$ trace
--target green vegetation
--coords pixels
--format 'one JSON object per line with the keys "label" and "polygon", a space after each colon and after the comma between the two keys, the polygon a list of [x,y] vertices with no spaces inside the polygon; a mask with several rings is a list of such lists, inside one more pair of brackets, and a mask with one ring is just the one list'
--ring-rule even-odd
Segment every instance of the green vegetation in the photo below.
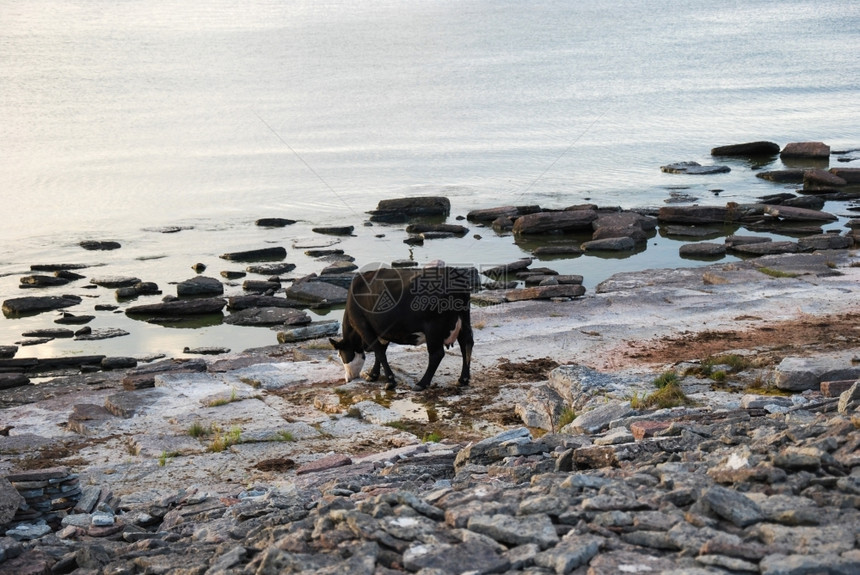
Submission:
{"label": "green vegetation", "polygon": [[220,429],[216,429],[214,438],[209,447],[209,451],[217,453],[223,451],[233,445],[241,443],[241,428],[234,426],[228,433],[222,433]]}
{"label": "green vegetation", "polygon": [[680,377],[674,372],[664,372],[653,381],[657,391],[641,398],[637,394],[631,401],[631,405],[634,409],[661,408],[667,408],[690,404],[691,402],[684,393],[680,386]]}
{"label": "green vegetation", "polygon": [[158,465],[162,467],[166,466],[170,459],[179,455],[179,452],[173,451],[168,452],[164,451],[160,456],[158,461]]}
{"label": "green vegetation", "polygon": [[234,387],[229,398],[218,398],[210,401],[205,405],[208,407],[216,407],[226,405],[235,401],[239,401],[236,391]]}
{"label": "green vegetation", "polygon": [[426,433],[422,439],[422,443],[429,443],[427,442],[437,443],[441,441],[442,437],[437,431],[431,431],[433,432]]}
{"label": "green vegetation", "polygon": [[799,274],[789,272],[785,272],[778,270],[766,267],[762,267],[757,269],[762,273],[771,277],[778,278],[796,278]]}
{"label": "green vegetation", "polygon": [[571,407],[566,406],[560,415],[557,425],[557,428],[560,429],[572,422],[576,417],[576,413]]}
{"label": "green vegetation", "polygon": [[389,422],[384,425],[402,431],[408,431],[408,426],[404,422],[400,420]]}
{"label": "green vegetation", "polygon": [[191,424],[188,430],[188,435],[195,438],[199,438],[204,437],[209,435],[213,432],[211,424],[207,427],[199,422],[195,422]]}

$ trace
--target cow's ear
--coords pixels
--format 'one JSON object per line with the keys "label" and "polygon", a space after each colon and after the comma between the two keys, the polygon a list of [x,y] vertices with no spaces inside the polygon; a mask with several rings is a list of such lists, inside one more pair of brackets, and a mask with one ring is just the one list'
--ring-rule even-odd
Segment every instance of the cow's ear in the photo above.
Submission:
{"label": "cow's ear", "polygon": [[338,341],[332,338],[329,338],[329,340],[334,349],[338,350],[341,349],[342,341]]}

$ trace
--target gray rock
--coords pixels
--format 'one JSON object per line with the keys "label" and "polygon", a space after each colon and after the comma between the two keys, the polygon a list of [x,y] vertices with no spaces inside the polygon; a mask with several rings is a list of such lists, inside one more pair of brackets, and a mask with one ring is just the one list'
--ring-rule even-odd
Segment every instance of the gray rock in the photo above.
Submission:
{"label": "gray rock", "polygon": [[857,408],[860,403],[860,378],[849,389],[840,394],[838,405],[838,412],[841,414],[846,415]]}
{"label": "gray rock", "polygon": [[612,237],[610,238],[600,239],[588,241],[581,244],[582,250],[586,252],[603,251],[629,251],[636,248],[636,241],[630,237]]}
{"label": "gray rock", "polygon": [[0,526],[10,523],[14,517],[20,505],[25,500],[21,496],[18,491],[7,479],[0,477]]}
{"label": "gray rock", "polygon": [[220,280],[211,277],[201,276],[197,276],[181,282],[177,285],[177,296],[182,297],[213,296],[222,295],[224,292],[224,287]]}
{"label": "gray rock", "polygon": [[682,245],[679,249],[679,255],[683,258],[718,258],[724,256],[727,250],[725,243],[721,244],[709,242],[699,242],[695,243],[690,243]]}
{"label": "gray rock", "polygon": [[564,400],[555,390],[545,384],[529,389],[524,400],[515,403],[514,411],[526,427],[537,428],[552,431],[556,431],[557,423],[564,409]]}
{"label": "gray rock", "polygon": [[533,260],[530,258],[522,258],[522,259],[509,263],[480,269],[482,274],[488,277],[495,278],[499,278],[514,274],[519,271],[525,270],[531,265]]}
{"label": "gray rock", "polygon": [[534,514],[524,517],[518,517],[502,514],[494,515],[477,515],[470,518],[467,523],[467,529],[486,535],[501,543],[509,545],[521,545],[529,543],[537,543],[543,550],[553,546],[560,541],[549,516],[545,514]]}
{"label": "gray rock", "polygon": [[614,381],[614,376],[598,372],[583,365],[574,364],[556,367],[548,376],[548,384],[563,397],[567,403],[576,409],[580,408],[594,394],[610,388]]}
{"label": "gray rock", "polygon": [[74,336],[74,330],[63,328],[43,328],[45,329],[40,329],[23,332],[22,336],[26,337],[45,338],[70,338]]}
{"label": "gray rock", "polygon": [[22,373],[0,373],[0,390],[23,386],[30,384],[30,379]]}
{"label": "gray rock", "polygon": [[261,218],[255,221],[255,226],[266,227],[283,227],[297,223],[296,220],[288,219],[286,218],[270,217],[268,218]]}
{"label": "gray rock", "polygon": [[66,295],[61,296],[33,296],[13,298],[4,301],[2,305],[2,309],[5,316],[10,317],[15,317],[22,315],[41,312],[69,307],[80,304],[82,300],[80,296]]}
{"label": "gray rock", "polygon": [[141,281],[140,278],[129,276],[106,276],[102,277],[91,278],[90,283],[102,287],[113,289],[133,286]]}
{"label": "gray rock", "polygon": [[558,298],[574,298],[583,296],[587,290],[581,285],[569,283],[563,285],[556,280],[555,285],[542,285],[510,290],[505,293],[505,299],[510,302],[530,300],[542,300]]}
{"label": "gray rock", "polygon": [[575,433],[596,433],[608,428],[611,421],[636,413],[631,407],[629,402],[610,402],[583,413],[575,418],[565,429],[569,429]]}
{"label": "gray rock", "polygon": [[303,325],[311,323],[311,318],[303,311],[292,308],[284,307],[266,307],[262,308],[251,308],[231,313],[224,318],[224,323],[232,325],[251,326],[296,325]]}
{"label": "gray rock", "polygon": [[860,572],[860,553],[852,556],[841,556],[837,554],[795,555],[787,555],[777,553],[764,557],[759,565],[759,569],[762,575],[804,575],[827,574],[850,575]]}
{"label": "gray rock", "polygon": [[95,328],[86,333],[76,333],[74,339],[76,341],[93,341],[109,339],[126,336],[130,333],[120,328]]}
{"label": "gray rock", "polygon": [[661,171],[666,173],[681,174],[704,175],[731,172],[730,166],[721,165],[703,166],[695,161],[685,161],[661,166]]}
{"label": "gray rock", "polygon": [[121,248],[121,243],[114,241],[108,241],[87,240],[79,242],[79,246],[87,250],[94,251],[107,251]]}
{"label": "gray rock", "polygon": [[702,499],[714,513],[730,521],[737,526],[743,528],[763,520],[763,513],[757,504],[741,493],[721,486],[715,485],[709,489],[702,495]]}
{"label": "gray rock", "polygon": [[177,316],[200,315],[220,313],[227,303],[225,299],[221,298],[198,298],[194,299],[166,301],[160,303],[132,306],[126,309],[126,314],[130,316],[136,315],[159,316],[173,317]]}
{"label": "gray rock", "polygon": [[6,359],[13,358],[18,350],[18,346],[12,345],[0,345],[0,359]]}
{"label": "gray rock", "polygon": [[528,214],[540,212],[541,208],[537,205],[531,205],[527,206],[504,206],[492,208],[473,210],[467,214],[467,220],[487,223],[495,220],[501,217],[512,218]]}
{"label": "gray rock", "polygon": [[370,221],[389,222],[404,222],[411,218],[433,216],[442,216],[447,217],[450,213],[450,202],[447,197],[435,196],[426,196],[422,197],[398,198],[379,201],[376,210],[370,211]]}
{"label": "gray rock", "polygon": [[291,272],[296,268],[296,264],[290,263],[272,263],[270,264],[257,264],[246,267],[246,272],[251,273],[269,276],[273,276]]}
{"label": "gray rock", "polygon": [[496,461],[508,455],[516,454],[506,448],[510,445],[515,445],[519,440],[531,441],[531,434],[527,428],[521,427],[503,432],[494,436],[469,445],[459,451],[454,463],[456,470],[469,463],[484,465]]}
{"label": "gray rock", "polygon": [[763,242],[748,244],[732,245],[731,249],[736,252],[751,255],[766,255],[779,254],[794,253],[799,250],[797,242],[788,241],[777,241],[775,242]]}
{"label": "gray rock", "polygon": [[218,257],[231,261],[253,261],[280,260],[286,257],[287,253],[284,247],[270,247],[259,249],[225,253]]}
{"label": "gray rock", "polygon": [[800,391],[818,389],[821,381],[828,380],[838,380],[860,378],[860,366],[850,366],[851,363],[839,358],[817,357],[787,357],[774,369],[773,382],[777,388],[792,391]]}
{"label": "gray rock", "polygon": [[411,546],[403,552],[403,566],[409,571],[429,574],[436,573],[460,573],[464,571],[464,567],[469,566],[470,570],[477,567],[476,573],[497,573],[507,571],[511,562],[494,547],[477,540],[471,540],[458,545],[443,543],[418,544]]}
{"label": "gray rock", "polygon": [[820,142],[793,142],[785,145],[780,154],[780,158],[829,158],[830,154],[830,146]]}
{"label": "gray rock", "polygon": [[297,300],[318,304],[324,302],[333,305],[344,303],[347,301],[348,290],[338,286],[329,283],[316,281],[303,281],[297,283],[286,289],[286,295]]}
{"label": "gray rock", "polygon": [[838,217],[830,213],[821,211],[781,205],[765,206],[765,213],[770,216],[778,218],[782,220],[804,222],[829,222],[838,220]]}
{"label": "gray rock", "polygon": [[314,322],[306,326],[282,330],[277,333],[277,341],[281,344],[333,336],[337,334],[341,324],[336,320],[326,320],[328,321]]}
{"label": "gray rock", "polygon": [[846,249],[853,246],[853,240],[849,237],[831,233],[824,233],[800,238],[797,243],[800,251],[828,250],[839,249]]}
{"label": "gray rock", "polygon": [[59,277],[53,276],[40,275],[36,275],[24,276],[20,278],[20,283],[22,288],[30,288],[49,287],[65,285],[71,282],[70,280]]}
{"label": "gray rock", "polygon": [[328,235],[343,236],[347,236],[352,235],[354,230],[354,226],[348,225],[350,226],[335,226],[315,227],[311,230],[316,233]]}
{"label": "gray rock", "polygon": [[604,541],[601,537],[589,535],[578,535],[572,532],[567,535],[553,548],[536,555],[534,560],[536,565],[554,570],[558,575],[566,575],[575,569],[588,563],[599,551]]}
{"label": "gray rock", "polygon": [[721,146],[712,148],[711,153],[712,156],[755,157],[760,156],[772,156],[780,153],[780,146],[774,142],[766,141],[751,142]]}
{"label": "gray rock", "polygon": [[558,233],[589,232],[593,231],[592,222],[598,218],[597,211],[590,209],[570,210],[550,212],[540,212],[521,216],[515,220],[512,232],[520,235]]}

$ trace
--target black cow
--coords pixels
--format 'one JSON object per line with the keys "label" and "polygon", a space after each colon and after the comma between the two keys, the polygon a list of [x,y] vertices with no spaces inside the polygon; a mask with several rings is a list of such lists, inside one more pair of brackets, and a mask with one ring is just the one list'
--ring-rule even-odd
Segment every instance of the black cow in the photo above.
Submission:
{"label": "black cow", "polygon": [[343,319],[343,340],[329,339],[345,365],[347,382],[359,376],[367,351],[373,351],[376,359],[368,377],[372,381],[378,380],[382,367],[388,380],[386,389],[393,390],[397,382],[385,356],[389,343],[416,345],[426,343],[429,356],[427,369],[416,387],[421,390],[428,387],[445,353],[443,349],[458,341],[462,355],[462,370],[458,381],[459,385],[468,385],[470,378],[470,366],[473,338],[470,320],[470,294],[474,270],[465,268],[430,267],[419,270],[408,270],[383,268],[358,274],[351,283]]}

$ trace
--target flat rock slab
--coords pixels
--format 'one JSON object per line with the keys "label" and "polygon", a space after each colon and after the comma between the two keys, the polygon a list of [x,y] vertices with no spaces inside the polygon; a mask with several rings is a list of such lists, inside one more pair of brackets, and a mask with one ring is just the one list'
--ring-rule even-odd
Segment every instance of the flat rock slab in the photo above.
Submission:
{"label": "flat rock slab", "polygon": [[23,386],[29,384],[30,380],[26,375],[19,373],[0,373],[0,390]]}
{"label": "flat rock slab", "polygon": [[102,287],[113,289],[127,287],[131,287],[140,282],[141,282],[141,279],[133,276],[106,276],[102,277],[96,277],[91,279],[89,283]]}
{"label": "flat rock slab", "polygon": [[165,393],[161,390],[148,389],[146,390],[124,391],[112,394],[105,399],[105,408],[115,416],[127,419],[144,412],[148,408],[155,404],[158,399]]}
{"label": "flat rock slab", "polygon": [[608,428],[611,421],[625,417],[636,412],[630,406],[630,401],[626,402],[618,402],[608,403],[586,412],[578,416],[567,426],[575,433],[595,433]]}
{"label": "flat rock slab", "polygon": [[347,301],[348,290],[332,284],[324,282],[311,282],[307,281],[299,283],[287,288],[286,292],[287,296],[302,301],[313,303],[321,303],[326,302],[332,305],[336,305]]}
{"label": "flat rock slab", "polygon": [[848,353],[831,356],[820,356],[812,358],[796,357],[787,357],[774,369],[773,382],[777,388],[790,391],[818,390],[821,382],[827,380],[840,380],[860,378],[860,367],[852,364],[855,354]]}
{"label": "flat rock slab", "polygon": [[233,261],[252,261],[279,260],[285,258],[287,254],[286,249],[282,247],[270,247],[259,249],[225,253],[219,256],[222,259]]}
{"label": "flat rock slab", "polygon": [[325,321],[312,323],[306,326],[299,327],[295,327],[278,331],[277,336],[278,342],[282,344],[295,342],[337,335],[340,328],[340,323],[336,320],[329,320]]}
{"label": "flat rock slab", "polygon": [[91,435],[97,432],[104,423],[115,418],[115,415],[109,411],[102,405],[90,404],[75,404],[68,421],[68,426],[70,430],[82,435]]}
{"label": "flat rock slab", "polygon": [[797,207],[778,205],[770,205],[765,207],[765,214],[787,221],[799,221],[804,222],[808,221],[815,222],[830,222],[838,220],[838,217],[827,212]]}
{"label": "flat rock slab", "polygon": [[177,284],[177,294],[179,297],[216,296],[224,294],[224,286],[221,281],[215,278],[204,276],[197,276],[192,278],[185,280]]}
{"label": "flat rock slab", "polygon": [[351,465],[352,461],[349,456],[340,454],[326,456],[301,466],[296,471],[296,475],[302,475],[312,473],[320,472],[332,469]]}
{"label": "flat rock slab", "polygon": [[705,175],[731,172],[730,166],[718,165],[704,166],[696,162],[690,161],[685,162],[679,162],[661,166],[661,171],[666,173],[681,174]]}
{"label": "flat rock slab", "polygon": [[296,264],[283,262],[285,263],[259,264],[253,265],[246,267],[246,272],[251,273],[270,276],[283,274],[291,272],[296,268]]}
{"label": "flat rock slab", "polygon": [[505,296],[506,300],[510,302],[528,300],[544,299],[563,298],[573,298],[583,296],[586,291],[584,286],[577,284],[560,283],[556,285],[544,285],[529,287],[506,291]]}
{"label": "flat rock slab", "polygon": [[290,363],[271,363],[254,365],[244,368],[233,370],[224,375],[226,382],[237,380],[253,387],[268,390],[275,390],[303,383],[309,379],[303,371],[296,368],[296,364]]}
{"label": "flat rock slab", "polygon": [[571,210],[548,212],[541,212],[520,216],[514,223],[512,230],[514,234],[522,235],[537,234],[582,232],[593,232],[593,223],[598,217],[597,211],[590,209],[581,210]]}
{"label": "flat rock slab", "polygon": [[401,419],[401,415],[397,412],[372,401],[363,401],[353,405],[352,408],[358,410],[362,419],[371,423],[378,425],[384,425]]}
{"label": "flat rock slab", "polygon": [[85,333],[76,334],[74,338],[77,341],[91,341],[108,339],[130,335],[129,332],[118,328],[97,328]]}
{"label": "flat rock slab", "polygon": [[711,149],[711,156],[732,156],[743,157],[772,156],[777,154],[781,151],[779,144],[768,141],[756,141],[744,143],[720,146]]}
{"label": "flat rock slab", "polygon": [[206,452],[207,446],[199,440],[187,435],[149,434],[136,434],[131,438],[130,447],[137,455],[156,459],[163,456],[190,455],[200,454]]}
{"label": "flat rock slab", "polygon": [[251,308],[232,313],[225,317],[224,323],[232,325],[249,326],[296,325],[303,325],[311,323],[311,319],[309,315],[303,311],[287,307],[266,307],[262,308]]}
{"label": "flat rock slab", "polygon": [[750,262],[756,269],[765,268],[791,275],[814,275],[820,277],[839,276],[840,272],[832,266],[833,258],[820,254],[786,254],[782,255],[760,257]]}
{"label": "flat rock slab", "polygon": [[133,306],[126,309],[126,315],[151,315],[166,316],[170,317],[175,316],[200,315],[220,313],[227,303],[226,299],[220,298],[201,298],[199,299],[179,300],[169,301],[153,304],[148,304]]}
{"label": "flat rock slab", "polygon": [[61,296],[33,296],[7,299],[3,302],[2,309],[4,313],[7,317],[12,317],[23,314],[35,313],[68,307],[80,304],[82,300],[80,296],[66,295]]}

